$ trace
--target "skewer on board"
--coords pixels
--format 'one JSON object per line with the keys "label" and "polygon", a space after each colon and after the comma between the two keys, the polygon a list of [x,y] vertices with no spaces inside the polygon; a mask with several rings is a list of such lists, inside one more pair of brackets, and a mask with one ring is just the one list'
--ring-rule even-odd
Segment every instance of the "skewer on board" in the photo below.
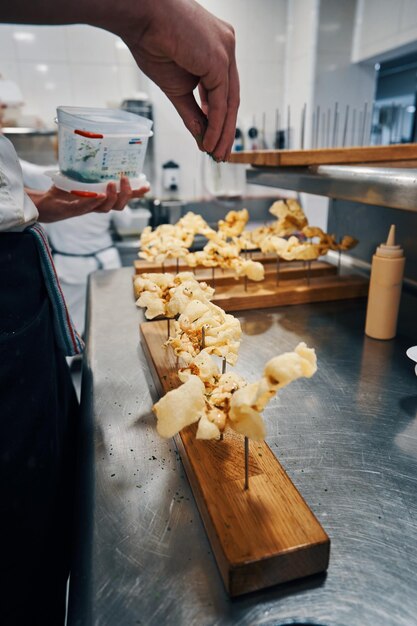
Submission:
{"label": "skewer on board", "polygon": [[[223,357],[222,364],[222,375],[226,373],[226,367],[227,363],[226,361],[226,357]],[[224,437],[223,431],[222,433],[221,431],[219,440],[222,441],[223,441]]]}
{"label": "skewer on board", "polygon": [[[248,290],[248,279],[246,274],[245,273],[244,280],[244,291],[247,292]],[[247,259],[247,245],[245,242],[245,247],[244,254],[245,262]]]}
{"label": "skewer on board", "polygon": [[249,490],[249,439],[245,435],[244,440],[244,448],[245,470],[245,475],[244,490]]}

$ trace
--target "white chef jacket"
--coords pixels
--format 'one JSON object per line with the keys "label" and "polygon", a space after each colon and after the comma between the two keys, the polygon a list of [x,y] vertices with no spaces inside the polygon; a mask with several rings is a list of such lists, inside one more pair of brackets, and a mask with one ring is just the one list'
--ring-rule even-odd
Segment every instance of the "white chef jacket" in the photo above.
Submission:
{"label": "white chef jacket", "polygon": [[0,231],[20,231],[37,221],[38,215],[38,211],[33,203],[24,191],[22,174],[22,170],[16,153],[13,146],[10,141],[0,134]]}
{"label": "white chef jacket", "polygon": [[[128,206],[122,211],[111,211],[107,213],[91,213],[43,225],[47,232],[50,243],[54,251],[54,262],[60,280],[69,284],[86,285],[88,275],[99,268],[114,269],[121,266],[119,254],[113,246],[113,242],[110,233],[110,223],[114,222],[119,228],[128,228],[131,224],[133,214]],[[56,165],[48,166],[41,166],[21,160],[24,182],[25,186],[37,190],[47,190],[53,182],[44,172],[47,170],[56,169]],[[96,256],[75,256],[76,254],[83,255],[93,254]],[[66,253],[74,256],[65,256]],[[65,255],[59,255],[60,251]]]}

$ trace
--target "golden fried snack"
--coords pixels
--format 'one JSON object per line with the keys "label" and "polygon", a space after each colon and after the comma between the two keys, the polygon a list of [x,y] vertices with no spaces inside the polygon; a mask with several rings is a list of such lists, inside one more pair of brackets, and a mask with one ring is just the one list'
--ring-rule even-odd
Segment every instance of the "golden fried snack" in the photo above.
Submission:
{"label": "golden fried snack", "polygon": [[[167,343],[172,347],[177,356],[182,358],[188,365],[200,352],[204,348],[210,353],[226,359],[232,366],[236,363],[238,351],[240,345],[241,329],[239,320],[233,316],[224,312],[221,308],[208,301],[191,300],[173,325],[173,332]],[[203,339],[203,327],[204,329],[204,342]]]}
{"label": "golden fried snack", "polygon": [[175,275],[166,273],[165,274],[149,273],[135,277],[134,282],[135,293],[138,297],[135,305],[146,309],[145,316],[148,320],[156,317],[161,316],[172,318],[181,313],[193,299],[198,299],[202,301],[211,301],[215,290],[209,286],[204,282],[198,282],[191,272],[181,272]]}
{"label": "golden fried snack", "polygon": [[264,278],[264,268],[262,264],[245,258],[240,255],[240,245],[238,239],[228,240],[217,238],[206,244],[203,250],[188,254],[185,260],[190,267],[195,267],[199,265],[206,267],[219,267],[223,269],[229,269],[235,272],[236,279],[242,276],[247,276],[250,280],[259,281]]}
{"label": "golden fried snack", "polygon": [[220,236],[225,237],[235,237],[241,235],[249,219],[249,212],[244,208],[243,210],[237,211],[232,210],[227,213],[224,220],[219,220],[218,225],[218,231]]}
{"label": "golden fried snack", "polygon": [[241,388],[234,393],[230,403],[229,420],[230,427],[241,434],[258,441],[262,441],[265,436],[265,430],[264,423],[260,414],[270,400],[280,388],[301,377],[311,377],[317,371],[317,362],[314,349],[309,348],[302,341],[293,352],[284,353],[268,361],[264,369],[263,376],[260,381]]}
{"label": "golden fried snack", "polygon": [[353,248],[357,245],[358,241],[358,240],[349,235],[345,235],[342,239],[339,245],[338,249],[343,251],[348,250]]}
{"label": "golden fried snack", "polygon": [[316,227],[306,226],[302,231],[305,236],[309,238],[313,238],[318,237],[320,241],[320,244],[326,253],[330,249],[336,251],[350,250],[358,244],[358,240],[346,234],[341,240],[340,243],[337,243],[335,235],[326,234],[320,227]]}
{"label": "golden fried snack", "polygon": [[[257,441],[262,441],[265,436],[265,427],[261,412],[280,388],[301,377],[311,377],[317,369],[316,356],[314,350],[307,347],[305,343],[299,343],[294,352],[289,352],[276,357],[267,362],[261,380],[248,384],[242,377],[232,371],[221,375],[217,366],[206,350],[201,351],[190,363],[187,367],[180,370],[179,375],[183,385],[173,391],[168,392],[153,408],[157,418],[157,431],[163,436],[172,436],[186,426],[198,421],[197,439],[218,439],[227,426],[239,433]],[[183,412],[177,410],[178,406],[182,406],[185,401],[185,408]]]}
{"label": "golden fried snack", "polygon": [[283,200],[275,202],[268,211],[279,219],[271,225],[274,234],[281,236],[286,236],[300,230],[309,223],[300,205],[296,200],[290,198],[283,201]]}

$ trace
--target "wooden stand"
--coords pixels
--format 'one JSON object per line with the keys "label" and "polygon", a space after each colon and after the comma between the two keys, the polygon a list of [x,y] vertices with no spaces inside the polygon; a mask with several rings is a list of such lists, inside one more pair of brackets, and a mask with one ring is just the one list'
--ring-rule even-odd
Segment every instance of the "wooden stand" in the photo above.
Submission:
{"label": "wooden stand", "polygon": [[368,292],[368,280],[360,276],[352,275],[340,276],[334,275],[330,276],[303,278],[296,280],[287,280],[280,282],[277,286],[276,277],[270,277],[259,283],[248,281],[246,291],[242,282],[232,284],[216,286],[213,302],[226,311],[233,311],[248,310],[306,303],[365,297]]}
{"label": "wooden stand", "polygon": [[[235,596],[324,571],[328,568],[330,545],[329,538],[303,499],[266,443],[250,442],[249,490],[244,491],[244,438],[230,430],[226,431],[223,441],[203,441],[195,439],[195,424],[181,432],[175,439],[224,583],[229,595]],[[180,384],[177,374],[178,365],[173,350],[163,347],[166,337],[166,322],[146,322],[140,326],[143,347],[149,362],[154,380],[161,395]]]}
{"label": "wooden stand", "polygon": [[417,143],[380,146],[361,146],[296,150],[266,150],[233,152],[229,158],[229,162],[248,164],[261,167],[299,167],[324,164],[338,164],[385,163],[413,161],[417,160]]}
{"label": "wooden stand", "polygon": [[[262,282],[246,281],[241,278],[237,280],[232,272],[228,271],[223,272],[217,268],[214,273],[206,268],[198,269],[195,274],[196,279],[206,282],[215,288],[215,294],[212,302],[226,311],[248,310],[313,302],[355,298],[368,296],[368,280],[358,275],[338,275],[336,266],[326,262],[318,261],[312,262],[310,267],[302,262],[281,262],[278,277],[276,257],[270,257],[263,260],[265,268],[265,278]],[[146,262],[135,262],[136,275],[145,272],[160,272],[161,268]],[[176,274],[176,267],[167,266],[166,270]],[[180,265],[179,271],[184,271]],[[140,295],[135,293],[136,299]]]}
{"label": "wooden stand", "polygon": [[[164,271],[170,273],[175,274],[178,272],[194,272],[195,278],[200,281],[204,281],[211,284],[213,275],[212,268],[207,268],[203,266],[199,266],[193,269],[183,263],[178,263],[178,270],[175,262],[169,260],[164,265]],[[306,265],[301,261],[292,261],[290,262],[281,260],[279,264],[280,268],[280,280],[284,280],[302,278],[306,275]],[[261,262],[264,265],[265,277],[273,276],[277,276],[277,255],[263,255],[255,252],[251,257],[253,261]],[[310,266],[309,273],[312,276],[325,276],[337,274],[337,267],[330,263],[323,261],[312,261]],[[236,284],[245,280],[241,278],[236,279],[236,274],[231,270],[215,268],[215,280],[216,286],[227,284]],[[139,275],[143,273],[158,273],[162,272],[162,266],[154,263],[140,260],[134,262],[135,274]]]}

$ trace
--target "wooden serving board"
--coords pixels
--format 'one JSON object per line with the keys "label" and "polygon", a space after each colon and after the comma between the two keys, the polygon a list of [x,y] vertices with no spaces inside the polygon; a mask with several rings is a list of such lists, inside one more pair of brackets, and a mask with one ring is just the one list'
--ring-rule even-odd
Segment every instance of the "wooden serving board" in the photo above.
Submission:
{"label": "wooden serving board", "polygon": [[308,303],[365,297],[368,293],[369,284],[367,279],[357,275],[345,275],[311,276],[308,282],[305,270],[303,277],[297,280],[288,280],[282,281],[277,285],[275,276],[267,277],[264,281],[257,283],[248,280],[246,292],[242,283],[216,287],[215,294],[212,301],[226,311],[238,311]]}
{"label": "wooden serving board", "polygon": [[[216,267],[214,271],[210,268],[200,267],[195,269],[194,274],[195,279],[213,285],[213,280],[216,291],[223,286],[233,286],[244,284],[244,278],[236,279],[235,273],[227,269],[223,271]],[[280,261],[279,266],[279,281],[299,279],[306,277],[307,273],[307,266],[302,262],[288,262]],[[337,274],[337,267],[333,264],[322,261],[313,261],[308,272],[310,277],[327,276],[333,276]],[[263,263],[265,272],[265,277],[276,281],[277,271],[277,263],[276,256],[256,259],[254,255],[253,260],[258,260]],[[161,272],[161,267],[155,264],[146,262],[134,262],[136,276],[142,273],[157,273]],[[176,265],[164,265],[165,272],[177,273]],[[180,264],[177,271],[192,271],[188,266]],[[252,285],[253,281],[246,281]]]}
{"label": "wooden serving board", "polygon": [[309,150],[268,150],[233,152],[228,161],[234,163],[249,164],[254,166],[269,167],[296,167],[325,164],[340,164],[369,163],[417,160],[417,143],[399,144],[384,146],[373,146],[313,149]]}
{"label": "wooden serving board", "polygon": [[[265,273],[265,278],[262,282],[247,281],[245,285],[244,279],[235,280],[232,276],[224,276],[217,270],[214,283],[215,293],[212,302],[220,307],[225,311],[233,311],[248,310],[323,301],[327,301],[365,297],[368,293],[368,280],[362,276],[354,275],[337,275],[337,267],[323,262],[314,262],[318,263],[310,273],[307,267],[300,266],[280,268],[278,285],[276,267],[271,266],[271,271]],[[201,276],[202,279],[213,285],[211,273],[207,276]],[[139,297],[139,293],[134,292],[135,298]],[[200,279],[199,270],[195,278]]]}
{"label": "wooden serving board", "polygon": [[[330,539],[266,443],[250,442],[249,489],[244,491],[244,438],[230,430],[226,431],[223,441],[203,441],[195,439],[195,424],[183,430],[175,439],[225,586],[231,597],[325,571],[329,563]],[[172,349],[161,347],[166,339],[166,321],[143,323],[140,328],[143,346],[160,396],[180,384],[177,374],[178,363]]]}

